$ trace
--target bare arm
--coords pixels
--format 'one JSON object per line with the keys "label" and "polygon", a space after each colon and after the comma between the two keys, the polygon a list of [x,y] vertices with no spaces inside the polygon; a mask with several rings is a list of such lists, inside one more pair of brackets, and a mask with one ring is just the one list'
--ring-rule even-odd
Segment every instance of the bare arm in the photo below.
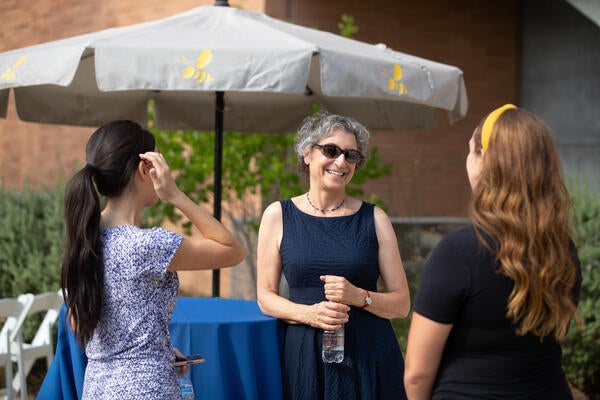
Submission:
{"label": "bare arm", "polygon": [[442,324],[429,319],[415,312],[413,312],[407,345],[405,365],[404,384],[408,399],[413,400],[421,400],[430,399],[433,385],[436,377],[446,341],[453,325],[449,324]]}
{"label": "bare arm", "polygon": [[201,270],[232,266],[242,261],[245,255],[245,249],[230,231],[203,208],[195,203],[176,186],[170,170],[162,154],[154,152],[148,152],[139,156],[147,163],[151,163],[149,172],[156,192],[160,199],[171,203],[184,214],[199,231],[203,237],[195,238],[185,237],[171,262],[168,270]]}
{"label": "bare arm", "polygon": [[257,254],[257,295],[259,307],[264,314],[283,320],[289,323],[304,324],[323,329],[335,330],[340,328],[348,319],[349,306],[331,302],[323,302],[311,305],[297,304],[279,295],[279,287],[282,271],[282,266],[279,248],[283,232],[282,211],[280,203],[276,202],[267,207],[263,215],[259,231]]}
{"label": "bare arm", "polygon": [[[390,221],[384,211],[376,206],[375,211],[375,224],[379,245],[379,252],[378,256],[380,273],[386,287],[386,292],[369,293],[372,300],[371,304],[365,309],[376,315],[388,319],[407,316],[410,309],[410,293],[404,269],[398,248],[396,236]],[[325,282],[325,293],[328,300],[342,303],[359,307],[363,307],[366,294],[365,289],[356,287],[342,277],[328,275],[320,278]]]}

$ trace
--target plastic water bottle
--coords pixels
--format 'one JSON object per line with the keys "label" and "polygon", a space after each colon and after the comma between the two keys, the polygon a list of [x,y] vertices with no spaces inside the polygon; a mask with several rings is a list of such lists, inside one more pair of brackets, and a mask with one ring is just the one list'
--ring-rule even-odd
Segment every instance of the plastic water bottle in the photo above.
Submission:
{"label": "plastic water bottle", "polygon": [[195,397],[192,383],[188,376],[181,373],[179,373],[178,376],[178,380],[179,382],[181,395],[183,400],[195,400]]}
{"label": "plastic water bottle", "polygon": [[336,331],[330,331],[326,330],[323,332],[322,351],[322,358],[323,362],[328,363],[341,363],[344,358],[344,328],[342,324],[342,328]]}

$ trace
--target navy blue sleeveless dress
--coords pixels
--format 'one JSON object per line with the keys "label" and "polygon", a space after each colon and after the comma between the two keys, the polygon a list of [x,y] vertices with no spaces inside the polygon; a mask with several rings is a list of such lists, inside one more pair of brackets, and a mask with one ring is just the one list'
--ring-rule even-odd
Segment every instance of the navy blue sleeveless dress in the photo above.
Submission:
{"label": "navy blue sleeveless dress", "polygon": [[[404,361],[390,322],[358,307],[351,307],[349,321],[345,326],[345,353],[343,363],[324,364],[321,358],[322,330],[300,324],[286,324],[286,329],[282,364],[284,399],[289,400],[349,400],[356,399],[369,400],[390,399],[397,400],[406,398],[403,385]],[[379,275],[378,262],[378,244],[374,221],[374,204],[363,203],[358,211],[352,215],[336,217],[316,217],[302,212],[289,200],[282,200],[283,234],[280,250],[284,273],[290,288],[290,301],[302,304],[314,304],[325,300],[324,289],[320,276],[325,274],[343,276],[356,286],[375,292]]]}

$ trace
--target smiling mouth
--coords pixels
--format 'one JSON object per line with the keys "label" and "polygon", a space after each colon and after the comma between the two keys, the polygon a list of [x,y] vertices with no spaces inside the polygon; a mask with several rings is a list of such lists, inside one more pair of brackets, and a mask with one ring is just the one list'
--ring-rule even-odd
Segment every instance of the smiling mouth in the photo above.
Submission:
{"label": "smiling mouth", "polygon": [[328,173],[336,176],[340,176],[341,177],[345,175],[347,173],[336,171],[330,170],[326,170]]}

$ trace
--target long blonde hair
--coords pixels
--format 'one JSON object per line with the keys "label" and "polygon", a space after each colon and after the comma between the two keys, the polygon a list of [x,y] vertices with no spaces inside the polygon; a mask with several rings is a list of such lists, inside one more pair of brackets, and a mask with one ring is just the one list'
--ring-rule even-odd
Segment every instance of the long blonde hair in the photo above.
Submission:
{"label": "long blonde hair", "polygon": [[[562,339],[567,333],[571,317],[577,313],[572,291],[577,279],[577,271],[570,242],[571,200],[562,177],[559,159],[547,126],[537,117],[526,110],[517,108],[506,110],[498,119],[493,127],[488,149],[485,153],[478,183],[474,189],[469,213],[481,243],[492,250],[483,233],[491,237],[499,265],[499,272],[514,280],[514,286],[508,301],[507,317],[517,324],[517,333],[523,335],[530,332],[542,338],[551,334],[558,340]],[[481,130],[484,119],[474,131],[475,148],[481,150]]]}

